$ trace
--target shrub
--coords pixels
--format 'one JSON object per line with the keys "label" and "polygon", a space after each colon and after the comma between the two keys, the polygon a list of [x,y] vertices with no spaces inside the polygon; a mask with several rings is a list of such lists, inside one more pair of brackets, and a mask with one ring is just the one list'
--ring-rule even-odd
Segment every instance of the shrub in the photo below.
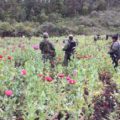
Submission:
{"label": "shrub", "polygon": [[7,36],[12,36],[13,30],[14,32],[14,27],[7,22],[0,22],[0,36],[4,36],[2,37]]}

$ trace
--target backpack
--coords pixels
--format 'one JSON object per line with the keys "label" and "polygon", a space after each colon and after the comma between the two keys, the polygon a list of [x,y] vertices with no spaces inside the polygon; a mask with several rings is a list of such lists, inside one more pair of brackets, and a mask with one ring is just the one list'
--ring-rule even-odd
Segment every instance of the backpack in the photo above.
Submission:
{"label": "backpack", "polygon": [[[115,57],[116,55],[117,59],[120,59],[120,43],[118,42],[117,41],[117,46],[115,47],[119,48],[113,53]],[[111,49],[112,47],[112,46],[116,43],[112,44]]]}
{"label": "backpack", "polygon": [[66,51],[71,53],[74,52],[76,46],[76,42],[74,41],[68,41],[68,47]]}
{"label": "backpack", "polygon": [[52,43],[51,43],[48,41],[44,41],[43,44],[43,50],[45,54],[50,54],[50,56],[55,57],[56,55],[55,49],[53,48]]}
{"label": "backpack", "polygon": [[118,59],[120,59],[120,43],[118,41],[119,46],[118,51]]}

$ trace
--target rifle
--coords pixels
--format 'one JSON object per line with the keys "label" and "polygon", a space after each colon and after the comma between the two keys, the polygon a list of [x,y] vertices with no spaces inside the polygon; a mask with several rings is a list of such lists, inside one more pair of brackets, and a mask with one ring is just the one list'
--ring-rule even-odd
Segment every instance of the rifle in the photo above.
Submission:
{"label": "rifle", "polygon": [[114,53],[109,53],[112,60],[112,64],[114,65],[114,68],[118,67],[118,60],[119,62],[118,56]]}

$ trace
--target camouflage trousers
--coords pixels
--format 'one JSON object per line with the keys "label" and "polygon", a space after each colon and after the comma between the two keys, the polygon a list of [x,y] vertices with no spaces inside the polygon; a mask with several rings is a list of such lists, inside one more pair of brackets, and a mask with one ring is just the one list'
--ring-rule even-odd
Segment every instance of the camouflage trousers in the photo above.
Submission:
{"label": "camouflage trousers", "polygon": [[44,54],[43,53],[42,58],[44,64],[49,60],[50,63],[52,68],[56,67],[55,66],[55,58],[53,57],[49,54]]}
{"label": "camouflage trousers", "polygon": [[71,59],[72,53],[65,53],[63,64],[64,66],[68,66],[68,63]]}
{"label": "camouflage trousers", "polygon": [[118,67],[118,65],[119,57],[117,55],[113,54],[110,53],[110,56],[112,60],[112,64],[114,64],[114,68]]}

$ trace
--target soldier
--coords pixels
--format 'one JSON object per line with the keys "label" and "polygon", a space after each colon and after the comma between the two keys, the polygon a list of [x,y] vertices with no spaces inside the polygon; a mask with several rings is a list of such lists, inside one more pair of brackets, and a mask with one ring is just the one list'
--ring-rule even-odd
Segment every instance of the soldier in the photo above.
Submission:
{"label": "soldier", "polygon": [[110,46],[110,51],[107,53],[109,53],[114,65],[114,67],[115,69],[118,65],[118,61],[120,58],[120,42],[118,40],[118,35],[113,35],[112,38],[113,41],[111,47]]}
{"label": "soldier", "polygon": [[95,42],[99,40],[100,40],[100,35],[98,34],[94,36],[94,40]]}
{"label": "soldier", "polygon": [[65,51],[65,54],[63,64],[64,66],[68,66],[68,61],[72,60],[70,59],[71,55],[73,55],[75,51],[76,43],[77,42],[73,39],[73,35],[71,35],[73,34],[69,35],[69,39],[68,39],[66,43],[65,41],[65,47],[64,45],[63,51]]}
{"label": "soldier", "polygon": [[54,65],[54,61],[56,54],[54,46],[49,40],[49,38],[48,40],[49,36],[47,32],[43,33],[43,41],[39,43],[41,44],[39,45],[40,51],[41,49],[43,63],[47,62],[47,60],[49,60],[52,68],[54,68],[55,64]]}

